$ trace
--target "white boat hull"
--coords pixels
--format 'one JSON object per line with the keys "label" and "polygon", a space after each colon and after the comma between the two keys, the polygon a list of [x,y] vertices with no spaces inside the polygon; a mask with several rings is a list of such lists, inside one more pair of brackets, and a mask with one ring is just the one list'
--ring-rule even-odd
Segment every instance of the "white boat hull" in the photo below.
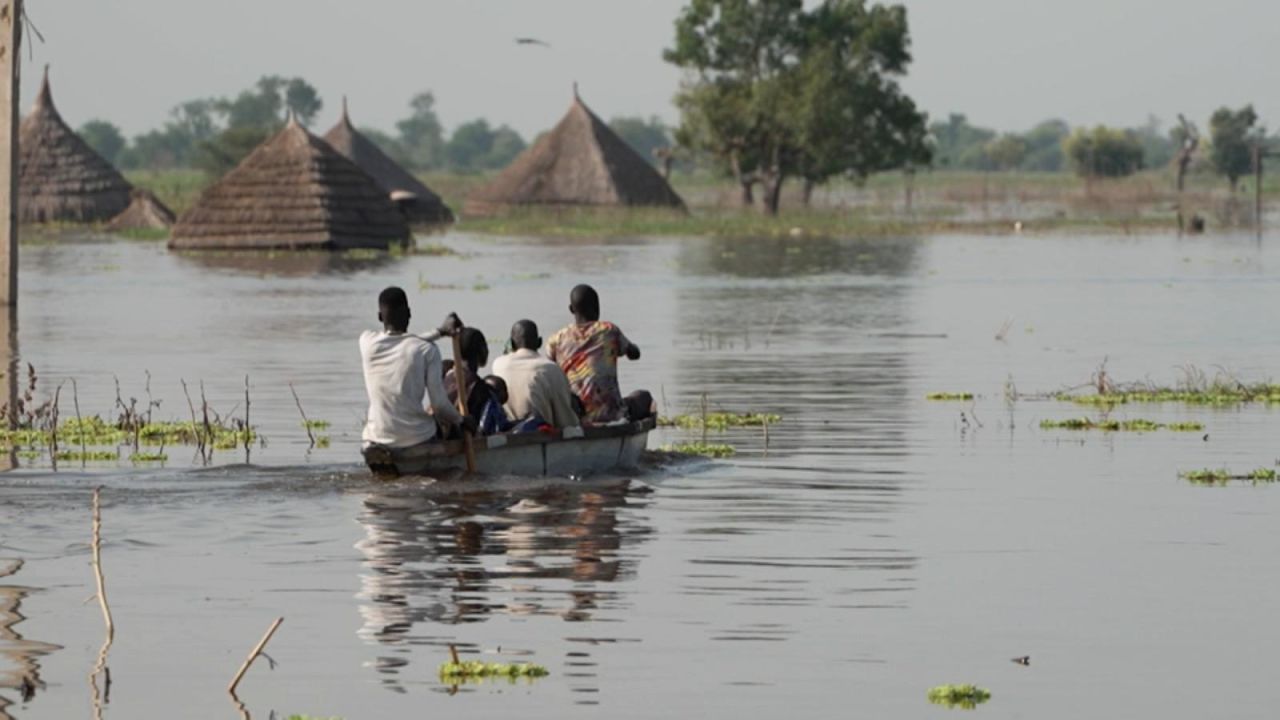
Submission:
{"label": "white boat hull", "polygon": [[[656,426],[652,418],[623,425],[589,428],[576,433],[572,430],[564,432],[485,436],[474,439],[477,473],[489,475],[542,476],[566,476],[636,467],[646,446],[648,433]],[[428,442],[412,447],[395,449],[376,446],[366,449],[364,453],[367,464],[375,473],[394,475],[437,475],[466,468],[465,452],[461,441]]]}

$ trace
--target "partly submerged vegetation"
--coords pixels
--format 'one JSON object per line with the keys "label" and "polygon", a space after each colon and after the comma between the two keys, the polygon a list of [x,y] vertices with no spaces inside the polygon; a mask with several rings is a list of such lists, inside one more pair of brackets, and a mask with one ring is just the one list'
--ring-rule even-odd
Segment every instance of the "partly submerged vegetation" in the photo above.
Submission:
{"label": "partly submerged vegetation", "polygon": [[671,443],[660,447],[660,451],[679,455],[698,456],[716,459],[730,457],[736,454],[736,449],[733,445],[724,444],[695,442]]}
{"label": "partly submerged vegetation", "polygon": [[1234,474],[1225,468],[1219,469],[1202,469],[1180,472],[1179,476],[1193,484],[1213,486],[1220,486],[1225,485],[1232,481],[1250,482],[1255,485],[1276,482],[1278,477],[1277,469],[1261,467],[1244,474]]}
{"label": "partly submerged vegetation", "polygon": [[731,428],[748,427],[759,427],[778,424],[783,418],[777,414],[753,412],[740,413],[718,412],[711,412],[704,414],[692,414],[678,415],[671,417],[661,417],[657,420],[659,426],[699,430],[706,428],[710,430],[723,431]]}
{"label": "partly submerged vegetation", "polygon": [[1252,403],[1280,403],[1280,384],[1265,382],[1245,384],[1233,379],[1223,378],[1206,383],[1202,382],[1177,387],[1147,386],[1137,386],[1125,388],[1104,388],[1104,392],[1088,394],[1077,394],[1063,393],[1056,396],[1058,400],[1093,406],[1110,406],[1134,403],[1178,403],[1196,405],[1230,405]]}
{"label": "partly submerged vegetation", "polygon": [[445,662],[439,668],[438,674],[442,681],[449,683],[471,680],[479,680],[497,678],[509,679],[513,681],[520,678],[539,678],[549,674],[545,667],[531,663],[488,663],[481,661],[460,661],[456,662]]}
{"label": "partly submerged vegetation", "polygon": [[989,691],[971,684],[961,684],[953,685],[949,684],[933,687],[927,693],[928,700],[932,703],[949,707],[957,707],[965,709],[974,709],[977,705],[987,702],[992,695]]}
{"label": "partly submerged vegetation", "polygon": [[932,401],[969,401],[974,399],[974,394],[966,392],[934,392],[926,395],[926,399]]}
{"label": "partly submerged vegetation", "polygon": [[1045,430],[1058,429],[1083,431],[1094,430],[1108,431],[1147,432],[1166,430],[1181,432],[1199,432],[1205,428],[1201,423],[1193,422],[1161,423],[1142,418],[1127,420],[1101,419],[1097,420],[1086,417],[1059,420],[1042,420],[1039,427]]}

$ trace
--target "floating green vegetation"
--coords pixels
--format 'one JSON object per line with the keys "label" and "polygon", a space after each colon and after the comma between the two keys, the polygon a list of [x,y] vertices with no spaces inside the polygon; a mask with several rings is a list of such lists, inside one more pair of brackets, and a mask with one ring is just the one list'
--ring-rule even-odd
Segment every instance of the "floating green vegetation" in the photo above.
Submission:
{"label": "floating green vegetation", "polygon": [[1042,420],[1039,427],[1044,430],[1060,429],[1081,431],[1096,430],[1112,432],[1120,431],[1131,432],[1151,432],[1164,429],[1179,432],[1198,432],[1204,429],[1202,424],[1195,422],[1184,422],[1165,424],[1146,419],[1118,420],[1095,420],[1091,418],[1083,417],[1061,420]]}
{"label": "floating green vegetation", "polygon": [[168,455],[162,452],[147,452],[139,451],[131,454],[129,458],[132,463],[164,462],[168,460]]}
{"label": "floating green vegetation", "polygon": [[543,677],[549,674],[545,667],[531,663],[488,663],[480,661],[462,661],[460,662],[444,662],[439,669],[439,676],[442,681],[453,682],[477,679],[504,678],[510,679]]}
{"label": "floating green vegetation", "polygon": [[491,285],[484,283],[475,283],[472,287],[473,291],[481,292],[491,290]]}
{"label": "floating green vegetation", "polygon": [[165,240],[169,238],[171,231],[167,228],[129,228],[114,232],[120,237],[133,240],[142,240],[146,241]]}
{"label": "floating green vegetation", "polygon": [[934,392],[926,395],[926,399],[932,401],[969,401],[974,399],[974,394],[966,392],[955,393],[941,392]]}
{"label": "floating green vegetation", "polygon": [[[56,435],[58,444],[64,446],[116,446],[133,443],[136,438],[139,445],[156,446],[179,445],[197,445],[203,442],[216,449],[233,449],[246,441],[253,442],[258,438],[254,429],[243,428],[240,424],[211,419],[208,423],[185,421],[154,421],[130,427],[124,422],[112,424],[95,415],[80,419],[70,418],[59,422]],[[45,428],[21,428],[14,430],[0,429],[0,448],[52,446],[55,432]]]}
{"label": "floating green vegetation", "polygon": [[1255,485],[1276,482],[1278,477],[1277,469],[1261,467],[1244,474],[1234,474],[1225,468],[1219,469],[1202,469],[1180,472],[1179,476],[1195,485],[1222,486],[1232,481],[1250,482]]}
{"label": "floating green vegetation", "polygon": [[672,417],[660,417],[657,425],[690,429],[701,429],[706,428],[710,430],[723,431],[730,428],[747,427],[758,427],[777,424],[783,419],[780,415],[768,413],[740,413],[714,412],[704,416],[700,414],[679,415]]}
{"label": "floating green vegetation", "polygon": [[932,703],[952,708],[973,709],[978,705],[987,702],[992,695],[989,691],[971,684],[961,684],[953,685],[949,684],[933,687],[927,693],[928,700]]}
{"label": "floating green vegetation", "polygon": [[119,453],[115,451],[103,450],[65,450],[57,452],[55,456],[57,460],[70,462],[77,461],[97,462],[102,461],[117,461],[119,458]]}
{"label": "floating green vegetation", "polygon": [[320,430],[324,430],[330,428],[331,424],[329,421],[320,419],[308,419],[303,421],[302,425],[305,429]]}
{"label": "floating green vegetation", "polygon": [[327,435],[321,435],[315,437],[315,446],[318,448],[329,448],[331,445],[331,438]]}
{"label": "floating green vegetation", "polygon": [[1177,403],[1197,405],[1230,405],[1252,403],[1280,403],[1280,385],[1269,383],[1259,383],[1248,385],[1236,382],[1220,381],[1193,388],[1171,388],[1153,387],[1093,394],[1058,394],[1055,399],[1083,405],[1106,406],[1134,403]]}
{"label": "floating green vegetation", "polygon": [[733,445],[724,444],[693,442],[666,444],[659,449],[664,452],[711,458],[727,458],[737,453]]}

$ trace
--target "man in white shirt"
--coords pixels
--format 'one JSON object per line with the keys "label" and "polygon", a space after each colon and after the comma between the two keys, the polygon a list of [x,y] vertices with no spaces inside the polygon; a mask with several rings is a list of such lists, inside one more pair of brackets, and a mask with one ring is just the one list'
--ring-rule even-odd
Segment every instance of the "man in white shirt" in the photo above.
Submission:
{"label": "man in white shirt", "polygon": [[365,448],[375,445],[391,448],[402,448],[437,439],[439,422],[463,426],[474,432],[475,419],[463,417],[451,403],[444,389],[441,355],[433,341],[460,330],[461,321],[451,313],[439,330],[427,336],[410,335],[407,331],[411,314],[405,292],[399,287],[389,287],[380,293],[378,318],[383,324],[383,330],[362,332],[359,341],[364,375],[370,406],[362,437]]}
{"label": "man in white shirt", "polygon": [[504,380],[508,395],[506,406],[509,417],[517,423],[535,416],[545,423],[560,429],[580,426],[580,420],[573,407],[570,384],[565,374],[556,363],[538,353],[542,343],[536,324],[527,319],[518,321],[511,329],[511,342],[515,350],[494,360],[491,372]]}

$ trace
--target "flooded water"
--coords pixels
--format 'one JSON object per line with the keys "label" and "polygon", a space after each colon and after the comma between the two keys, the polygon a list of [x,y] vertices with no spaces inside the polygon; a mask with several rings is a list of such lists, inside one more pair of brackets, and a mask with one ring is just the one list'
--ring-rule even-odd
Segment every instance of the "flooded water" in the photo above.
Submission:
{"label": "flooded water", "polygon": [[[974,712],[986,717],[1272,717],[1267,694],[1280,637],[1271,602],[1280,590],[1280,486],[1197,487],[1177,478],[1181,469],[1273,467],[1280,409],[1123,406],[1112,417],[1203,421],[1206,432],[1092,433],[1040,430],[1040,420],[1090,414],[1063,402],[1005,399],[1082,384],[1103,364],[1113,379],[1176,382],[1186,366],[1262,381],[1280,369],[1280,260],[1273,237],[944,237],[892,240],[488,240],[457,234],[436,238],[460,255],[361,258],[175,255],[145,242],[82,242],[24,247],[17,352],[38,374],[38,398],[74,377],[82,413],[113,414],[117,391],[165,420],[188,417],[182,382],[224,416],[242,417],[247,375],[252,417],[265,442],[200,463],[193,450],[170,448],[164,468],[111,463],[51,470],[44,461],[0,476],[0,707],[0,718],[242,718],[224,688],[274,617],[286,618],[277,634],[239,687],[244,712],[375,718],[458,716],[583,717],[946,717],[924,697],[933,685],[975,682],[994,695]],[[694,410],[705,392],[712,408],[780,413],[781,424],[709,437],[738,447],[733,459],[657,465],[629,475],[534,483],[506,477],[460,487],[373,482],[357,461],[364,398],[355,336],[376,324],[375,294],[393,282],[409,290],[417,330],[453,310],[497,341],[516,318],[533,317],[547,334],[567,321],[567,289],[585,280],[601,289],[605,311],[645,353],[621,369],[625,388],[649,387],[666,415]],[[435,674],[451,643],[472,658],[543,663],[551,675],[531,682],[444,686]],[[103,485],[102,563],[116,631],[102,672],[89,682],[105,637],[90,557],[92,487]],[[310,447],[290,386],[311,418],[327,420],[329,447]],[[926,402],[928,392],[976,392],[975,402]],[[660,431],[651,445],[689,439],[684,431]]]}

